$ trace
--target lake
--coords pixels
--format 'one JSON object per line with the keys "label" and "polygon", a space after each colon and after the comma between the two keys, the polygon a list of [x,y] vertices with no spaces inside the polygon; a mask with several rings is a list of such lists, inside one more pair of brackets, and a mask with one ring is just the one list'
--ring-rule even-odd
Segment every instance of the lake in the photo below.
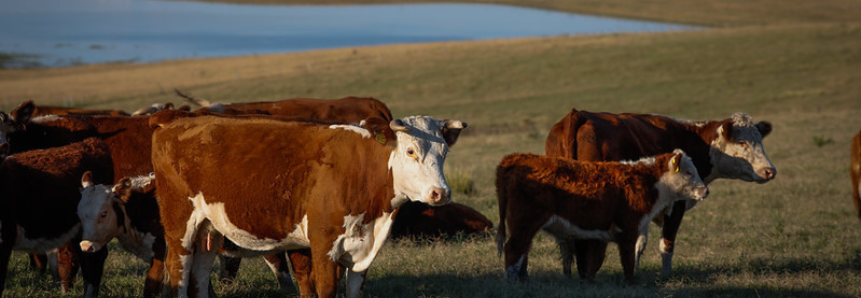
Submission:
{"label": "lake", "polygon": [[478,4],[424,4],[329,6],[288,6],[242,5],[150,0],[0,0],[0,52],[33,55],[27,60],[50,67],[109,62],[150,62],[168,59],[229,56],[301,51],[317,49],[387,44],[491,39],[564,35],[691,30],[697,27],[662,23],[616,19],[510,6]]}

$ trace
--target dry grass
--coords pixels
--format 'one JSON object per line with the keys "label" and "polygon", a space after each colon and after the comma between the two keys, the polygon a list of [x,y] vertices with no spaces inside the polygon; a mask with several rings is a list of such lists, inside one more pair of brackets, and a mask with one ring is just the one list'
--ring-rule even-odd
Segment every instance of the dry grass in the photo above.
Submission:
{"label": "dry grass", "polygon": [[[775,128],[764,144],[779,172],[775,181],[762,185],[731,181],[714,182],[710,198],[688,214],[680,232],[673,278],[658,279],[657,228],[643,260],[639,286],[623,286],[617,254],[612,248],[594,286],[563,278],[554,243],[545,235],[536,240],[530,260],[531,283],[513,286],[502,283],[502,265],[491,238],[468,238],[460,241],[423,243],[390,242],[372,266],[366,288],[367,296],[381,297],[861,297],[861,229],[852,209],[848,171],[849,140],[861,127],[861,25],[834,24],[790,24],[719,29],[689,32],[545,38],[370,47],[263,56],[173,61],[141,65],[98,65],[57,69],[0,71],[0,98],[9,101],[3,111],[28,98],[55,105],[70,96],[86,98],[85,106],[132,109],[155,102],[178,101],[169,88],[180,87],[194,95],[218,101],[272,100],[291,97],[335,98],[350,95],[378,97],[389,105],[396,116],[427,114],[467,121],[471,126],[450,153],[447,168],[469,174],[477,194],[454,198],[497,220],[493,170],[502,156],[515,151],[541,153],[548,128],[572,107],[595,111],[657,113],[692,119],[721,119],[739,110],[751,113],[755,120],[770,120]],[[143,264],[126,254],[112,254],[102,294],[109,297],[139,296]],[[242,268],[237,284],[216,288],[223,297],[278,297],[277,286],[259,259]],[[48,278],[27,271],[25,255],[15,252],[6,297],[58,297]],[[818,147],[813,138],[834,140]]]}

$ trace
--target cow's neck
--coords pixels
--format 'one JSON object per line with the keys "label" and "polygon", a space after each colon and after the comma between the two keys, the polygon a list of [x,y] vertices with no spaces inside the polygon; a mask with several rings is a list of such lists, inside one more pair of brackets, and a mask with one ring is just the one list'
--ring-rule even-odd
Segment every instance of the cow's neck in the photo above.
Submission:
{"label": "cow's neck", "polygon": [[[703,177],[703,181],[707,184],[718,178],[714,168],[712,153],[714,149],[711,145],[714,140],[718,137],[717,130],[722,123],[717,121],[704,121],[706,122],[685,123],[681,124],[692,134],[679,144],[679,148],[685,151],[691,158],[697,170],[700,177]],[[668,152],[673,150],[675,148],[668,148]]]}

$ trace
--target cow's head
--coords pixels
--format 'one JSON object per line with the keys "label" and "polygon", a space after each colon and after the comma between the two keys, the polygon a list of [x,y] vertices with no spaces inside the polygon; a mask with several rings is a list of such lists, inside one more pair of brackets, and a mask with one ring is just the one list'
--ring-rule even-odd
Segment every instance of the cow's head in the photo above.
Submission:
{"label": "cow's head", "polygon": [[125,226],[125,215],[124,205],[131,193],[131,182],[129,178],[125,178],[112,188],[101,184],[97,185],[93,184],[93,173],[88,171],[82,176],[82,197],[79,203],[77,212],[83,228],[82,239],[80,243],[82,252],[95,252],[101,249],[114,238],[122,233]]}
{"label": "cow's head", "polygon": [[443,173],[443,165],[449,147],[456,142],[461,130],[467,127],[467,123],[457,120],[440,120],[427,117],[414,116],[401,119],[392,120],[389,125],[396,135],[396,147],[389,160],[389,167],[392,171],[396,196],[396,201],[393,201],[393,205],[399,206],[403,198],[427,203],[433,206],[444,205],[450,201],[451,192]]}
{"label": "cow's head", "polygon": [[675,149],[673,153],[660,156],[656,161],[664,164],[666,167],[659,179],[661,186],[666,187],[665,192],[676,200],[683,200],[688,199],[700,201],[704,199],[708,196],[709,192],[708,188],[699,175],[697,170],[691,158],[685,152],[680,149]]}
{"label": "cow's head", "polygon": [[707,179],[709,181],[720,178],[740,179],[746,181],[754,181],[760,183],[764,183],[773,179],[778,172],[767,156],[762,142],[763,138],[771,132],[771,123],[765,122],[753,123],[750,116],[745,113],[736,113],[729,119],[724,120],[716,129],[716,136],[711,143],[710,154],[713,167],[712,172]]}
{"label": "cow's head", "polygon": [[9,116],[5,112],[0,112],[0,142],[9,142],[10,135],[16,131],[25,129],[25,125],[30,121],[35,111],[35,104],[31,101],[26,101],[11,111]]}

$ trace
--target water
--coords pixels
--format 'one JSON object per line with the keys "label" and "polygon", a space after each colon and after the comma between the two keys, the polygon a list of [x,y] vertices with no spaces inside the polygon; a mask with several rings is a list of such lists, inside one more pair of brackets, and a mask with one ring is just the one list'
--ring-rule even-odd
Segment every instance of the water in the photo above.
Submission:
{"label": "water", "polygon": [[127,62],[148,62],[168,59],[246,55],[383,44],[470,40],[584,34],[680,30],[689,30],[695,27],[581,15],[509,6],[477,4],[430,4],[335,6],[286,6],[242,5],[150,0],[0,0],[0,53],[18,53],[39,55],[31,59],[45,66],[55,66],[122,61]]}

